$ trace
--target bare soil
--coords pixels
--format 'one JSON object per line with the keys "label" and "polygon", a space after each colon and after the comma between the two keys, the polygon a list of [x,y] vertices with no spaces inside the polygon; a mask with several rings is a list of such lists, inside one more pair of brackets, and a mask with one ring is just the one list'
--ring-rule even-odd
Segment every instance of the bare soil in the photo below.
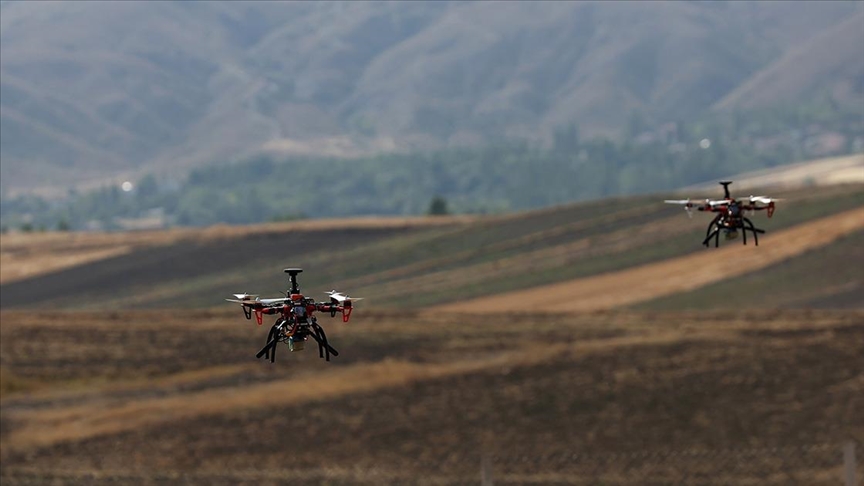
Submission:
{"label": "bare soil", "polygon": [[836,484],[841,476],[840,447],[847,440],[864,441],[864,315],[861,311],[631,312],[464,314],[359,310],[348,325],[325,319],[329,337],[342,354],[329,363],[319,359],[314,347],[297,354],[282,348],[275,364],[253,358],[267,332],[232,309],[207,311],[57,312],[49,316],[17,311],[0,313],[3,389],[0,405],[0,476],[5,484],[87,484],[180,482],[194,484],[477,484],[483,456],[501,484]]}
{"label": "bare soil", "polygon": [[452,306],[453,310],[466,312],[517,311],[524,308],[526,302],[544,302],[544,309],[552,311],[585,311],[615,308],[695,289],[712,283],[753,272],[825,245],[864,228],[864,208],[860,208],[761,237],[760,246],[742,245],[735,241],[718,249],[710,248],[703,252],[661,262],[601,275],[465,301]]}

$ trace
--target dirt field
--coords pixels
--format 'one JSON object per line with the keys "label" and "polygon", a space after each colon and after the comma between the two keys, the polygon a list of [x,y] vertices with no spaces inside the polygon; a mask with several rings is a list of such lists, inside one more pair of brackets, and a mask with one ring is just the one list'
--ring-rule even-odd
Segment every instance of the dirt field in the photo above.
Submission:
{"label": "dirt field", "polygon": [[781,261],[760,270],[687,291],[636,304],[633,308],[641,310],[692,310],[714,308],[718,305],[718,296],[734,296],[734,307],[744,310],[771,308],[794,309],[864,309],[864,228],[817,249],[811,250],[794,259]]}
{"label": "dirt field", "polygon": [[[333,287],[364,298],[374,307],[415,308],[535,288],[578,279],[594,282],[603,275],[633,270],[645,265],[668,264],[649,268],[664,272],[695,262],[710,261],[698,278],[666,291],[681,290],[741,275],[741,271],[796,259],[819,246],[831,245],[838,228],[831,227],[814,239],[810,228],[822,228],[837,214],[864,207],[864,185],[846,185],[780,193],[785,199],[773,218],[756,221],[768,232],[761,247],[706,249],[700,245],[708,220],[703,213],[688,219],[680,209],[663,204],[661,196],[644,196],[575,204],[504,216],[488,217],[344,222],[341,226],[333,222],[282,225],[118,234],[52,234],[6,235],[2,242],[0,269],[14,276],[0,285],[0,304],[4,310],[29,307],[36,295],[41,305],[65,309],[126,308],[210,308],[233,293],[247,292],[273,296],[285,285],[283,266],[304,267],[302,289],[320,297]],[[628,305],[665,294],[651,290],[648,294],[609,301],[604,305]],[[742,263],[757,259],[752,267],[723,265],[726,255],[740,255]],[[822,289],[813,289],[802,299],[819,303]],[[836,267],[812,268],[824,275],[834,274]],[[653,285],[665,282],[669,274],[660,272],[661,278],[651,277]],[[687,268],[685,274],[691,277],[699,269]],[[786,241],[781,235],[802,239]],[[780,233],[798,226],[798,231]]]}
{"label": "dirt field", "polygon": [[13,282],[46,274],[92,262],[128,254],[134,251],[181,244],[188,245],[202,245],[215,242],[228,242],[255,236],[275,235],[299,232],[321,232],[345,230],[393,230],[467,224],[475,220],[474,216],[446,216],[442,217],[396,217],[340,218],[239,226],[217,225],[205,228],[179,228],[175,229],[104,233],[100,232],[86,233],[81,232],[15,233],[0,235],[0,284]]}
{"label": "dirt field", "polygon": [[471,316],[407,311],[398,313],[359,309],[349,325],[325,318],[328,335],[341,354],[329,364],[318,358],[315,348],[292,354],[282,347],[274,365],[253,359],[267,333],[236,311],[34,312],[0,312],[2,389],[0,401],[0,476],[4,484],[154,484],[158,483],[227,484],[478,484],[484,455],[499,484],[837,484],[841,476],[840,447],[847,441],[864,439],[864,311],[664,312],[514,313]]}
{"label": "dirt field", "polygon": [[[500,217],[307,222],[239,228],[130,233],[3,235],[0,255],[2,306],[0,313],[0,478],[3,484],[478,484],[482,462],[498,484],[750,484],[754,485],[837,484],[841,475],[841,446],[852,439],[864,451],[864,312],[858,298],[864,218],[862,185],[787,191],[787,205],[768,222],[758,248],[738,242],[707,251],[698,244],[707,221],[688,218],[651,196],[586,203]],[[349,324],[323,318],[331,342],[342,354],[329,363],[318,358],[315,346],[296,354],[281,347],[275,365],[253,358],[268,332],[221,299],[237,291],[275,293],[286,284],[281,266],[304,266],[303,292],[318,297],[334,286],[366,297]],[[847,310],[790,310],[789,299],[828,309],[842,303]],[[744,292],[752,306],[785,310],[742,310]]]}
{"label": "dirt field", "polygon": [[523,309],[525,302],[547,302],[543,308],[552,311],[586,311],[615,308],[691,290],[716,282],[753,272],[825,245],[864,228],[864,208],[845,212],[811,223],[764,236],[759,247],[744,246],[736,242],[728,243],[722,248],[612,273],[509,293],[505,293],[455,304],[451,309],[464,312],[515,311]]}

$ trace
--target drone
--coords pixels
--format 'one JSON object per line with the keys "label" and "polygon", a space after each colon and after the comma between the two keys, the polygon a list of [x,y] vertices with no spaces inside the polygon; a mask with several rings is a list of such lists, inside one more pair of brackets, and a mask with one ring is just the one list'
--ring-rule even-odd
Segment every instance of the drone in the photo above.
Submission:
{"label": "drone", "polygon": [[709,223],[703,245],[709,247],[710,240],[714,238],[715,248],[719,246],[720,234],[724,233],[726,241],[737,238],[739,229],[741,232],[743,244],[747,245],[747,231],[752,232],[756,247],[758,244],[758,234],[765,234],[764,230],[755,227],[751,220],[744,216],[745,211],[752,212],[766,210],[769,218],[773,216],[776,200],[765,196],[749,196],[749,200],[741,201],[731,197],[728,187],[733,181],[722,181],[718,183],[724,187],[724,199],[718,200],[707,199],[701,204],[693,203],[690,199],[682,200],[664,200],[665,203],[682,205],[692,218],[692,209],[717,213],[716,217]]}
{"label": "drone", "polygon": [[275,362],[276,347],[280,343],[286,343],[291,352],[304,350],[306,342],[310,337],[318,343],[319,357],[330,361],[330,355],[339,356],[338,351],[330,345],[323,328],[318,324],[315,312],[329,313],[332,318],[341,313],[343,323],[349,321],[353,308],[353,301],[363,298],[352,298],[345,294],[333,290],[325,293],[329,296],[330,302],[318,302],[301,294],[296,278],[303,270],[299,268],[285,268],[284,272],[289,274],[291,287],[284,297],[260,299],[257,295],[243,294],[233,294],[235,298],[225,300],[240,304],[246,318],[251,320],[253,313],[259,326],[263,324],[263,315],[278,315],[268,335],[265,346],[256,354],[256,358],[269,359],[271,363]]}

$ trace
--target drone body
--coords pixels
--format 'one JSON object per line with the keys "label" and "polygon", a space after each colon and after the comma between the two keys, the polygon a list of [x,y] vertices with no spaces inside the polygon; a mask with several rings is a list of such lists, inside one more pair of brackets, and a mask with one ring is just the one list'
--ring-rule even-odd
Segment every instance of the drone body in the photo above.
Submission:
{"label": "drone body", "polygon": [[314,315],[315,312],[329,313],[332,318],[341,313],[343,322],[349,321],[353,307],[352,300],[362,300],[352,298],[335,290],[327,293],[330,297],[330,303],[318,302],[301,294],[297,282],[297,275],[303,271],[299,268],[287,268],[283,270],[290,275],[291,287],[284,297],[261,299],[256,295],[242,294],[234,294],[235,299],[226,299],[227,301],[241,304],[246,318],[251,319],[254,313],[258,326],[263,325],[263,314],[279,316],[269,332],[265,346],[257,353],[255,357],[270,359],[271,363],[275,361],[276,346],[281,342],[286,343],[292,352],[303,350],[306,342],[310,337],[317,342],[319,349],[319,356],[329,361],[331,355],[338,356],[339,352],[329,344],[325,333]]}
{"label": "drone body", "polygon": [[[747,211],[752,212],[766,210],[769,218],[773,216],[776,199],[769,198],[764,196],[751,196],[744,202],[731,197],[728,187],[733,181],[719,181],[724,189],[724,198],[720,200],[714,200],[706,199],[703,204],[695,204],[689,200],[664,200],[665,203],[683,205],[690,215],[693,207],[700,211],[716,213],[715,218],[709,223],[703,245],[708,247],[712,237],[717,248],[719,245],[720,234],[724,233],[726,241],[737,238],[739,229],[741,232],[743,244],[747,245],[747,231],[752,232],[756,247],[758,244],[758,234],[765,234],[764,230],[755,227],[751,220],[743,215]],[[760,203],[765,205],[760,207]]]}

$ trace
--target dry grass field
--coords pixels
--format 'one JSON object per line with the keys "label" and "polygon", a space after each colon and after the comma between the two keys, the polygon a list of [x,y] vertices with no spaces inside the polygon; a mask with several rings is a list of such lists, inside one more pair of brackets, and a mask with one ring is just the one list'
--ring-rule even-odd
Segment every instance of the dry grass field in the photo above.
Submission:
{"label": "dry grass field", "polygon": [[[652,196],[591,202],[497,217],[350,220],[116,234],[11,234],[0,237],[0,476],[3,486],[21,484],[430,484],[479,484],[482,462],[498,484],[665,484],[838,485],[842,473],[841,446],[850,440],[864,446],[864,186],[846,185],[777,191],[785,200],[772,219],[756,221],[768,231],[758,247],[732,242],[717,249],[700,246],[708,218],[690,218]],[[294,354],[281,346],[275,365],[253,358],[268,332],[221,299],[241,291],[274,295],[286,285],[282,266],[303,266],[301,289],[318,298],[332,287],[363,297],[349,324],[323,317],[330,341],[342,353],[329,363],[319,359],[315,347]]]}
{"label": "dry grass field", "polygon": [[486,455],[499,484],[836,484],[841,473],[840,446],[849,439],[864,441],[864,312],[856,311],[642,312],[614,311],[583,313],[459,315],[426,311],[377,311],[358,308],[351,324],[325,320],[328,333],[341,354],[328,364],[312,348],[297,354],[282,348],[275,364],[253,358],[267,332],[235,311],[36,312],[2,312],[2,416],[0,420],[0,475],[4,484],[171,484],[479,484],[481,456]]}
{"label": "dry grass field", "polygon": [[[791,259],[808,251],[825,246],[841,238],[864,229],[864,207],[831,216],[809,224],[795,226],[762,239],[761,246],[748,248],[734,242],[712,252],[703,252],[601,275],[470,300],[453,306],[453,310],[471,312],[490,310],[512,311],[522,309],[525,302],[548,301],[544,308],[548,310],[569,311],[582,311],[614,308],[676,294],[742,275],[758,271],[773,264]],[[770,287],[762,291],[770,294]]]}
{"label": "dry grass field", "polygon": [[127,232],[65,233],[61,232],[39,233],[13,233],[0,235],[0,285],[48,274],[81,265],[148,249],[168,247],[176,245],[204,245],[264,236],[299,232],[303,233],[326,232],[336,230],[395,230],[457,225],[469,223],[477,218],[470,216],[448,216],[444,217],[395,217],[339,218],[237,226],[217,225],[205,228],[181,228]]}
{"label": "dry grass field", "polygon": [[[283,225],[133,233],[128,234],[4,235],[0,239],[3,272],[14,275],[0,285],[3,309],[26,308],[36,295],[42,305],[70,309],[125,308],[211,308],[236,291],[273,295],[285,285],[281,267],[299,266],[307,270],[302,281],[304,290],[315,294],[337,288],[365,298],[374,307],[411,308],[470,299],[573,281],[591,282],[595,279],[649,265],[670,265],[659,282],[684,269],[689,276],[698,270],[687,266],[705,261],[720,272],[702,271],[702,285],[791,259],[827,244],[860,226],[860,208],[864,206],[864,184],[849,185],[777,191],[771,195],[785,198],[771,220],[759,213],[753,221],[767,231],[759,248],[736,243],[708,251],[700,244],[710,217],[700,213],[689,220],[679,208],[663,204],[661,195],[594,201],[502,216],[310,222]],[[727,257],[748,263],[736,266],[722,264]],[[645,300],[664,295],[643,295]]]}

